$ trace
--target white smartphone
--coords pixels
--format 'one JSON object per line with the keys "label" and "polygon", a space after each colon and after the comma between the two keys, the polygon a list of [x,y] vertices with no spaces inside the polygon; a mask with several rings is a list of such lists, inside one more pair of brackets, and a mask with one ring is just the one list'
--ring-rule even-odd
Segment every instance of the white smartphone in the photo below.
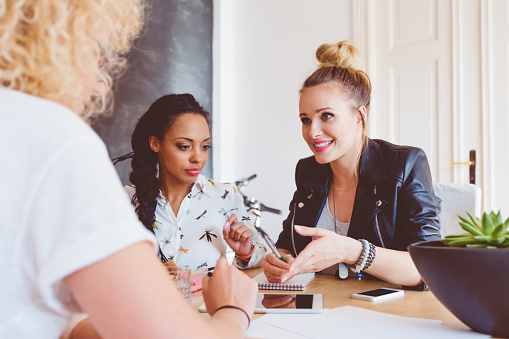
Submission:
{"label": "white smartphone", "polygon": [[[258,293],[254,311],[254,313],[321,313],[323,310],[323,294],[293,294],[271,293]],[[202,304],[199,308],[199,312],[206,312],[205,304]]]}
{"label": "white smartphone", "polygon": [[404,292],[403,290],[388,288],[378,288],[376,289],[370,290],[362,292],[352,294],[352,298],[368,301],[373,301],[373,302],[391,299],[404,296]]}

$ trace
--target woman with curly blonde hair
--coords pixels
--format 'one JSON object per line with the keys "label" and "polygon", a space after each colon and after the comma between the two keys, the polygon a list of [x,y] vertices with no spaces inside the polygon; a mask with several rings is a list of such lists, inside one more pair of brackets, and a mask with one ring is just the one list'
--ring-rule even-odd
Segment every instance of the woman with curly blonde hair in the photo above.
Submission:
{"label": "woman with curly blonde hair", "polygon": [[241,338],[254,308],[256,284],[236,269],[219,260],[213,277],[203,279],[203,293],[211,319],[207,321],[192,310],[173,285],[155,253],[156,239],[138,221],[108,156],[104,143],[84,121],[106,109],[113,101],[111,93],[112,81],[124,70],[125,60],[121,55],[127,52],[142,28],[146,4],[144,0],[0,0],[0,148],[2,187],[0,197],[0,317],[0,338],[57,338],[65,327],[71,312],[80,311],[90,314],[90,321],[82,326],[96,329],[103,338],[183,338],[190,337]]}
{"label": "woman with curly blonde hair", "polygon": [[[2,87],[13,89],[60,103],[85,117],[89,117],[92,113],[105,110],[111,96],[112,78],[120,73],[125,65],[125,58],[118,57],[118,53],[124,53],[128,51],[133,40],[143,26],[143,1],[59,1],[39,2],[23,0],[0,1],[0,30],[0,76]],[[101,95],[94,95],[93,101],[85,102],[92,94],[90,84],[95,77],[104,88]],[[87,70],[88,83],[84,83],[81,70]],[[92,64],[102,65],[100,67],[89,69]]]}

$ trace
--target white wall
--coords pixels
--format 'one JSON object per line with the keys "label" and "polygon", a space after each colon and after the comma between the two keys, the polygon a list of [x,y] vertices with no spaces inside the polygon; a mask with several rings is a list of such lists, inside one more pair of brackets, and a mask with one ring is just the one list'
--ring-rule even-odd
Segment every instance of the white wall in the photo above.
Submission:
{"label": "white wall", "polygon": [[232,181],[254,174],[259,175],[244,191],[268,206],[283,210],[281,217],[265,212],[262,225],[275,240],[289,211],[288,207],[295,189],[294,171],[297,160],[312,154],[302,138],[300,122],[298,118],[298,91],[304,80],[316,67],[315,51],[321,43],[352,39],[352,0],[214,0],[214,54],[213,139],[214,157],[213,161],[214,179],[222,181]]}

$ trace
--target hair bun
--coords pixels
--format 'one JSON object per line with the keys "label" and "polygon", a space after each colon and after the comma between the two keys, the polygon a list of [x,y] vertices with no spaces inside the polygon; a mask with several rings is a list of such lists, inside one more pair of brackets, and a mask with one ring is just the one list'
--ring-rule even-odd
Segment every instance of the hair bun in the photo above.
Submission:
{"label": "hair bun", "polygon": [[348,68],[358,70],[363,70],[363,63],[361,54],[359,50],[352,41],[345,40],[337,43],[326,43],[321,45],[316,52],[316,58],[320,63],[320,67],[335,67]]}

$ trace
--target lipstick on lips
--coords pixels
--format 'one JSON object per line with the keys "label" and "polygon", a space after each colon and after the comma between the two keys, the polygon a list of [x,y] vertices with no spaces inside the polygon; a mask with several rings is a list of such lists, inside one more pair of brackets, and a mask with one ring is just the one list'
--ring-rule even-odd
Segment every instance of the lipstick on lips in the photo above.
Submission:
{"label": "lipstick on lips", "polygon": [[312,143],[316,152],[322,152],[328,149],[331,145],[333,141],[331,140],[318,140],[320,141],[312,142]]}
{"label": "lipstick on lips", "polygon": [[200,174],[201,170],[200,168],[189,168],[191,169],[187,169],[184,171],[190,175],[195,176],[196,176]]}

